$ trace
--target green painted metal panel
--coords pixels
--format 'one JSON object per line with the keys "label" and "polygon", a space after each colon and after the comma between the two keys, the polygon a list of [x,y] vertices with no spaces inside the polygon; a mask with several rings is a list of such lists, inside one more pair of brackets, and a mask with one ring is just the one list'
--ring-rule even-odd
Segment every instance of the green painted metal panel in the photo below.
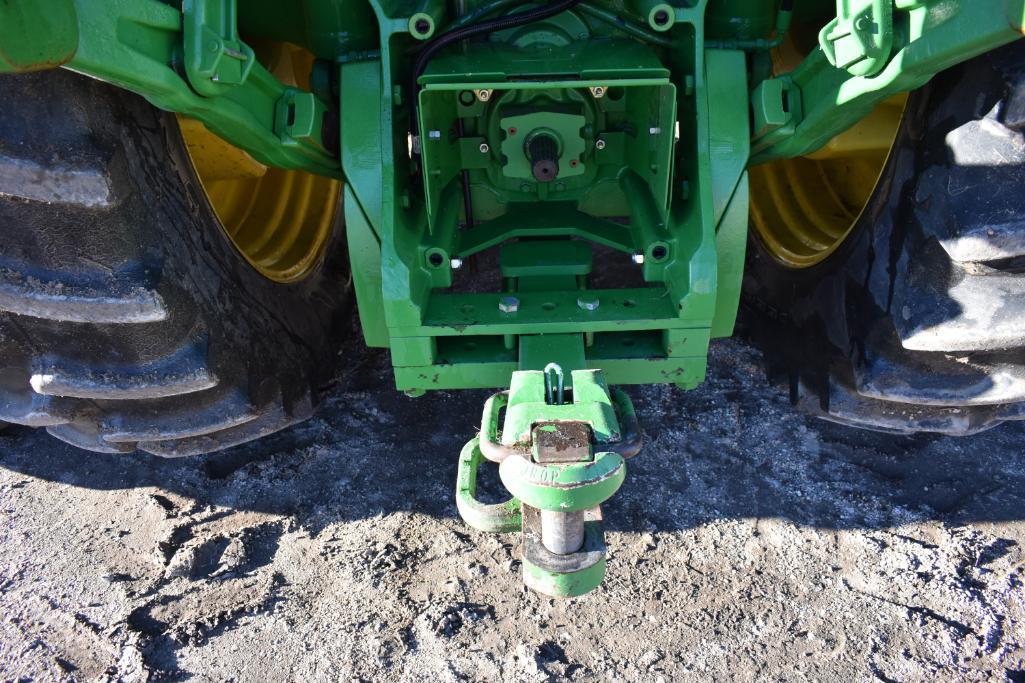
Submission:
{"label": "green painted metal panel", "polygon": [[709,144],[712,179],[713,220],[718,227],[746,167],[750,152],[749,130],[750,126],[749,101],[746,54],[738,50],[705,50],[709,102],[714,109],[715,115],[710,117]]}
{"label": "green painted metal panel", "polygon": [[[389,133],[382,129],[383,122],[380,109],[376,106],[343,106],[341,110],[341,164],[345,170],[347,182],[365,212],[375,234],[380,236],[383,216],[382,174],[384,168],[384,146],[390,142]],[[342,102],[378,102],[382,99],[381,64],[377,59],[343,64],[340,69],[341,91],[339,97]]]}
{"label": "green painted metal panel", "polygon": [[78,47],[79,38],[77,18],[74,0],[48,0],[14,1],[0,2],[0,73],[31,71],[52,68],[66,63],[72,59]]}
{"label": "green painted metal panel", "polygon": [[364,338],[369,347],[389,347],[389,333],[384,318],[382,291],[383,291],[380,243],[359,203],[351,187],[347,185],[345,189],[343,206],[345,211],[347,244],[352,265],[352,274],[359,315]]}
{"label": "green painted metal panel", "polygon": [[746,172],[742,177],[720,221],[717,233],[718,262],[716,308],[711,329],[712,338],[717,338],[733,336],[741,292],[748,236],[749,218],[749,186]]}

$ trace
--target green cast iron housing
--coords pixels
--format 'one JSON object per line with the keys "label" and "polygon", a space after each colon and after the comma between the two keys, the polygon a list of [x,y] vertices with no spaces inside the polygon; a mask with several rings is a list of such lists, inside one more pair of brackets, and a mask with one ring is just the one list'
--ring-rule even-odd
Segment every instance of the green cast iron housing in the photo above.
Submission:
{"label": "green cast iron housing", "polygon": [[[360,109],[342,107],[343,162],[349,182],[346,211],[350,248],[360,262],[382,264],[355,273],[361,317],[370,344],[391,346],[398,388],[413,391],[433,388],[506,386],[515,369],[539,369],[568,345],[569,366],[603,369],[610,383],[672,382],[691,388],[703,379],[709,338],[732,333],[746,231],[747,198],[742,159],[747,158],[747,69],[743,51],[702,49],[705,3],[675,10],[676,49],[670,51],[615,34],[600,22],[567,26],[557,21],[437,56],[419,79],[416,127],[406,119],[408,74],[360,62],[341,66],[342,102],[384,100],[384,113],[377,122]],[[590,291],[591,256],[579,254],[580,240],[621,253],[623,261],[642,254],[643,287]],[[502,283],[485,292],[451,291],[472,276],[452,266],[515,238],[534,241],[529,256],[504,248],[501,255]],[[559,176],[547,183],[529,175],[528,143],[532,135],[548,135],[559,152]],[[387,56],[400,54],[410,38],[391,5],[375,4]],[[412,127],[423,158],[423,172],[413,169],[404,143]],[[377,135],[382,142],[380,164],[372,168],[365,155]],[[462,186],[468,178],[473,225],[468,224]],[[727,106],[714,121],[709,115],[709,97]],[[518,302],[514,311],[503,310],[501,300],[512,294]]]}

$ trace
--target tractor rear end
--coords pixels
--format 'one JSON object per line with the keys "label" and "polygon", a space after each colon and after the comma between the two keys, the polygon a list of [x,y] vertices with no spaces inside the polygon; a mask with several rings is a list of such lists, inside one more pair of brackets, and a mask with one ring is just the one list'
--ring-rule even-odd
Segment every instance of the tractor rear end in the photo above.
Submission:
{"label": "tractor rear end", "polygon": [[[0,79],[9,104],[0,119],[0,218],[9,236],[2,250],[2,420],[36,426],[85,449],[175,456],[206,452],[251,440],[307,417],[318,403],[338,345],[336,331],[354,294],[366,345],[390,349],[397,388],[414,398],[430,390],[493,389],[477,434],[460,453],[456,503],[467,524],[488,532],[523,531],[523,580],[542,593],[567,598],[594,590],[606,572],[600,507],[624,483],[627,460],[642,451],[642,427],[623,385],[661,383],[689,390],[704,381],[710,340],[732,335],[744,291],[753,335],[789,377],[795,401],[820,417],[875,429],[967,434],[1025,414],[1025,370],[1022,366],[1025,216],[1019,197],[1025,159],[1023,1],[774,0],[770,2],[617,0],[508,1],[268,0],[54,0],[6,3],[0,11],[0,71],[23,72]],[[511,498],[498,505],[477,500],[477,471],[494,461]]]}

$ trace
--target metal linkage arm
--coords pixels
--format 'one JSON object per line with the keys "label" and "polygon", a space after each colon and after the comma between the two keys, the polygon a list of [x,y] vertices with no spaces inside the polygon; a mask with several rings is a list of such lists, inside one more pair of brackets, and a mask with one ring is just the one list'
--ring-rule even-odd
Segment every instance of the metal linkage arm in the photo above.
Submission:
{"label": "metal linkage arm", "polygon": [[855,0],[841,3],[839,17],[820,33],[820,46],[793,71],[763,82],[753,93],[754,125],[751,163],[803,156],[815,151],[866,116],[878,104],[892,96],[919,88],[941,71],[1021,38],[1025,29],[1025,0],[945,0],[941,3],[934,0]]}
{"label": "metal linkage arm", "polygon": [[325,147],[323,133],[328,108],[316,95],[281,83],[255,60],[253,51],[236,38],[234,0],[187,0],[182,11],[156,0],[16,0],[0,5],[0,71],[31,71],[62,66],[138,93],[156,106],[200,120],[214,133],[251,154],[262,163],[288,169],[304,169],[324,176],[343,177],[336,150]]}

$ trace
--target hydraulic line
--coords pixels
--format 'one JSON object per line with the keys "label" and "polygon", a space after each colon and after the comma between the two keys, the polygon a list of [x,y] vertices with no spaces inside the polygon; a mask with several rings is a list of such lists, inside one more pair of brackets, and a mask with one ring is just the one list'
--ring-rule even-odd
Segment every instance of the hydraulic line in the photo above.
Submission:
{"label": "hydraulic line", "polygon": [[468,39],[514,28],[536,22],[559,14],[579,4],[582,0],[561,0],[542,7],[459,28],[448,32],[427,44],[417,56],[414,65],[410,90],[410,99],[413,118],[410,126],[414,131],[418,130],[417,117],[418,82],[431,59],[440,51],[453,44]]}
{"label": "hydraulic line", "polygon": [[640,40],[662,47],[671,48],[675,46],[674,41],[627,20],[614,12],[586,2],[580,5],[580,11],[593,18],[606,23]]}
{"label": "hydraulic line", "polygon": [[475,10],[457,19],[448,26],[446,33],[474,24],[487,17],[517,6],[529,4],[531,0],[494,0],[494,1],[481,6]]}
{"label": "hydraulic line", "polygon": [[[639,40],[668,49],[676,48],[676,43],[670,38],[659,34],[609,9],[584,1],[579,6],[580,12],[594,19],[607,24]],[[783,0],[777,15],[773,37],[767,39],[706,41],[706,47],[724,49],[738,49],[748,51],[764,51],[773,49],[781,44],[789,29],[792,17],[794,0]],[[528,4],[530,0],[495,0],[462,17],[451,24],[448,32],[452,32],[493,14],[521,5]]]}
{"label": "hydraulic line", "polygon": [[[654,44],[662,47],[671,48],[675,45],[672,40],[647,29],[627,19],[612,11],[585,1],[581,3],[578,9],[590,17],[608,24],[640,40]],[[530,0],[495,0],[458,19],[448,27],[449,32],[474,23],[483,18],[514,7],[530,3]]]}
{"label": "hydraulic line", "polygon": [[[514,28],[539,21],[561,13],[580,3],[582,0],[562,0],[547,6],[452,30],[432,41],[418,54],[415,62],[410,90],[411,112],[411,127],[415,135],[418,131],[418,82],[428,63],[438,52],[452,44],[468,39]],[[467,228],[472,228],[474,221],[469,183],[469,174],[465,169],[462,173],[464,208]],[[458,134],[462,135],[462,123]]]}

